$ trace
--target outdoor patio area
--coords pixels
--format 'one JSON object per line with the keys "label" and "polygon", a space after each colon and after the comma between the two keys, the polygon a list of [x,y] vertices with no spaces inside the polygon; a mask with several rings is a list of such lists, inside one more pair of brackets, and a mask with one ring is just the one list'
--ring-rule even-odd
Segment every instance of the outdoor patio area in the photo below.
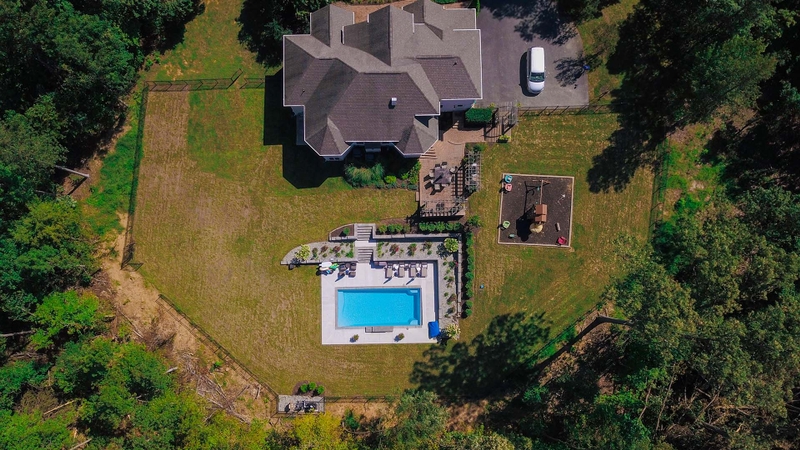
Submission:
{"label": "outdoor patio area", "polygon": [[534,245],[558,247],[570,247],[572,236],[572,215],[574,178],[542,175],[504,174],[499,182],[500,202],[500,218],[498,226],[498,243],[505,244]]}
{"label": "outdoor patio area", "polygon": [[[435,322],[440,330],[457,321],[460,310],[461,272],[458,263],[461,251],[446,252],[443,243],[448,238],[462,238],[459,233],[447,233],[378,235],[375,224],[356,223],[339,226],[329,236],[329,241],[314,242],[295,247],[280,262],[291,269],[317,264],[317,274],[321,277],[322,344],[416,344],[437,342],[436,334],[432,340],[429,336],[428,323]],[[380,323],[361,326],[341,325],[338,316],[339,290],[352,291],[387,288],[419,292],[419,308],[414,312],[414,324],[385,326]],[[374,305],[380,301],[369,297],[368,301],[351,310],[362,311],[381,320],[383,311]],[[343,228],[352,229],[352,234],[342,235]],[[391,307],[397,304],[390,302],[385,303]]]}
{"label": "outdoor patio area", "polygon": [[465,177],[475,175],[471,172],[466,171],[463,164],[465,155],[465,144],[472,142],[484,142],[483,129],[470,129],[463,127],[463,119],[458,118],[452,127],[443,132],[439,141],[424,155],[420,159],[421,166],[419,178],[419,203],[422,215],[426,217],[446,217],[463,215],[467,197]]}
{"label": "outdoor patio area", "polygon": [[[347,275],[339,277],[338,272],[328,275],[321,275],[322,299],[322,344],[390,344],[394,343],[407,344],[435,343],[438,339],[428,337],[428,322],[436,321],[438,316],[437,265],[435,261],[419,261],[427,264],[428,272],[425,278],[412,278],[408,272],[404,277],[393,276],[386,279],[386,269],[375,264],[359,263],[354,278]],[[366,327],[337,327],[337,290],[344,288],[418,288],[420,292],[420,317],[419,324],[414,326]],[[403,333],[403,338],[398,340],[399,333]],[[360,337],[353,342],[354,334]]]}

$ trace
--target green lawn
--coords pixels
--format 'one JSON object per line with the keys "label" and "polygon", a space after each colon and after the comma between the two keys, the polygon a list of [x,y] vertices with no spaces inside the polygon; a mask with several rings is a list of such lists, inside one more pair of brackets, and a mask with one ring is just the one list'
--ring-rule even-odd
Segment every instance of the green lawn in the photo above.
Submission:
{"label": "green lawn", "polygon": [[137,244],[136,259],[144,263],[140,272],[154,285],[259,376],[281,392],[288,392],[297,382],[306,379],[325,384],[330,395],[383,394],[409,386],[408,373],[424,349],[415,345],[323,347],[321,343],[320,282],[312,267],[289,271],[278,263],[292,247],[308,241],[324,239],[328,230],[345,223],[376,220],[385,216],[404,217],[415,210],[414,192],[406,190],[353,190],[339,177],[326,178],[324,172],[335,172],[337,166],[324,167],[308,155],[309,150],[295,147],[279,137],[294,137],[279,108],[270,109],[266,136],[272,145],[262,146],[264,90],[230,90],[210,92],[150,94],[139,186],[135,232]]}
{"label": "green lawn", "polygon": [[[591,193],[587,181],[587,172],[593,166],[592,157],[600,153],[608,144],[608,137],[617,128],[616,115],[580,115],[524,118],[513,131],[511,144],[493,146],[484,154],[482,184],[486,187],[470,199],[470,214],[480,214],[487,226],[480,232],[477,242],[476,286],[483,284],[485,288],[476,290],[474,315],[463,322],[462,329],[469,338],[480,334],[493,316],[521,311],[542,314],[553,335],[598,303],[600,294],[616,270],[613,241],[622,233],[632,234],[643,242],[647,235],[652,183],[652,174],[641,169],[626,188],[619,192]],[[496,188],[502,175],[507,172],[575,176],[572,249],[548,248],[496,244],[495,226],[499,221],[499,194]]]}
{"label": "green lawn", "polygon": [[[141,167],[135,233],[142,274],[254,372],[282,393],[306,378],[324,384],[331,395],[388,394],[409,386],[414,363],[425,359],[426,346],[411,345],[330,347],[320,345],[320,281],[311,268],[287,271],[278,261],[293,247],[303,242],[324,239],[326,232],[344,223],[405,216],[415,211],[414,193],[404,190],[350,189],[337,174],[340,167],[318,162],[305,150],[291,146],[292,129],[279,107],[268,108],[266,133],[262,125],[264,90],[231,90],[225,91],[149,95],[144,156]],[[492,147],[485,153],[484,190],[474,196],[469,206],[490,224],[497,220],[499,198],[493,183],[505,171],[576,176],[574,251],[497,245],[491,224],[479,233],[477,281],[486,285],[476,299],[475,315],[462,322],[465,340],[478,335],[495,315],[513,312],[541,313],[554,334],[594,304],[615,267],[611,242],[622,231],[645,237],[651,178],[642,171],[622,193],[590,194],[585,179],[592,157],[603,149],[616,124],[614,115],[528,119],[514,130],[512,144]]]}
{"label": "green lawn", "polygon": [[157,58],[159,62],[145,77],[150,80],[163,80],[209,78],[228,78],[238,69],[242,68],[244,76],[257,77],[265,74],[265,68],[257,62],[254,54],[246,49],[238,40],[240,25],[236,22],[241,10],[243,0],[215,0],[204,2],[204,11],[187,25],[183,40],[172,49]]}

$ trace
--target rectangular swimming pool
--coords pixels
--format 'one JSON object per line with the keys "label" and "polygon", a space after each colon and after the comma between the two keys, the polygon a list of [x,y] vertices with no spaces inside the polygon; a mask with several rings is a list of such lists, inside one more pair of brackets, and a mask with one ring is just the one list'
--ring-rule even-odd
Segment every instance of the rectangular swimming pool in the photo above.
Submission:
{"label": "rectangular swimming pool", "polygon": [[417,326],[421,325],[420,288],[365,288],[361,289],[337,289],[337,327],[395,326]]}

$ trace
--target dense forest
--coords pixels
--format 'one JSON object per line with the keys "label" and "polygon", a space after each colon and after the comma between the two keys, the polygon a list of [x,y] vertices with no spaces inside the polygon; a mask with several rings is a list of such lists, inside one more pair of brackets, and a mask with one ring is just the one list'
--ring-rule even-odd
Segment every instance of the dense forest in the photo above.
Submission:
{"label": "dense forest", "polygon": [[[644,249],[619,238],[624,271],[607,289],[603,297],[628,323],[612,327],[603,339],[587,342],[567,365],[545,373],[521,356],[517,367],[503,367],[507,379],[501,392],[481,385],[488,401],[481,425],[466,433],[448,428],[448,403],[427,391],[403,392],[380,420],[314,414],[294,421],[291,429],[274,429],[258,422],[247,424],[215,411],[168,369],[165,359],[127,334],[109,330],[113,309],[84,289],[97,273],[99,236],[91,234],[80,205],[60,192],[55,166],[93,152],[125,121],[125,102],[149,53],[169,48],[180,39],[182,26],[203,9],[196,0],[122,2],[115,0],[22,0],[0,2],[0,343],[0,449],[117,448],[188,448],[607,449],[784,449],[800,448],[800,0],[640,1],[619,28],[619,39],[607,65],[624,80],[614,96],[620,127],[611,145],[594,163],[615,178],[589,177],[593,190],[623,189],[633,173],[648,164],[660,164],[660,145],[675,132],[698,123],[713,123],[716,130],[703,155],[703,163],[721,173],[719,189],[704,197],[687,192],[676,200]],[[242,13],[242,40],[268,62],[274,61],[281,35],[306,28],[305,12],[325,3],[316,1],[248,0]],[[578,22],[596,17],[610,1],[561,0],[559,5]],[[505,329],[505,350],[510,356],[531,354],[524,325]]]}

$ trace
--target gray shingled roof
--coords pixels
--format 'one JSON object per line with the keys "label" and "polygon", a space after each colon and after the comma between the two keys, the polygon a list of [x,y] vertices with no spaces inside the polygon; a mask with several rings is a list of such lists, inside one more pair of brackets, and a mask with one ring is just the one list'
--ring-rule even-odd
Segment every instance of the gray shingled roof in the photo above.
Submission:
{"label": "gray shingled roof", "polygon": [[416,59],[423,69],[440,99],[448,99],[479,98],[480,96],[477,89],[469,82],[469,75],[460,58],[455,57],[420,57]]}
{"label": "gray shingled roof", "polygon": [[[345,152],[351,142],[394,142],[400,151],[408,155],[419,155],[428,150],[438,139],[438,124],[439,102],[444,99],[476,99],[482,96],[480,33],[475,27],[475,10],[447,10],[428,0],[418,0],[402,9],[387,6],[369,15],[368,22],[353,24],[353,13],[331,4],[311,14],[311,34],[284,36],[284,106],[304,106],[305,141],[322,155],[336,155]],[[390,97],[398,98],[397,106],[389,107]]]}

